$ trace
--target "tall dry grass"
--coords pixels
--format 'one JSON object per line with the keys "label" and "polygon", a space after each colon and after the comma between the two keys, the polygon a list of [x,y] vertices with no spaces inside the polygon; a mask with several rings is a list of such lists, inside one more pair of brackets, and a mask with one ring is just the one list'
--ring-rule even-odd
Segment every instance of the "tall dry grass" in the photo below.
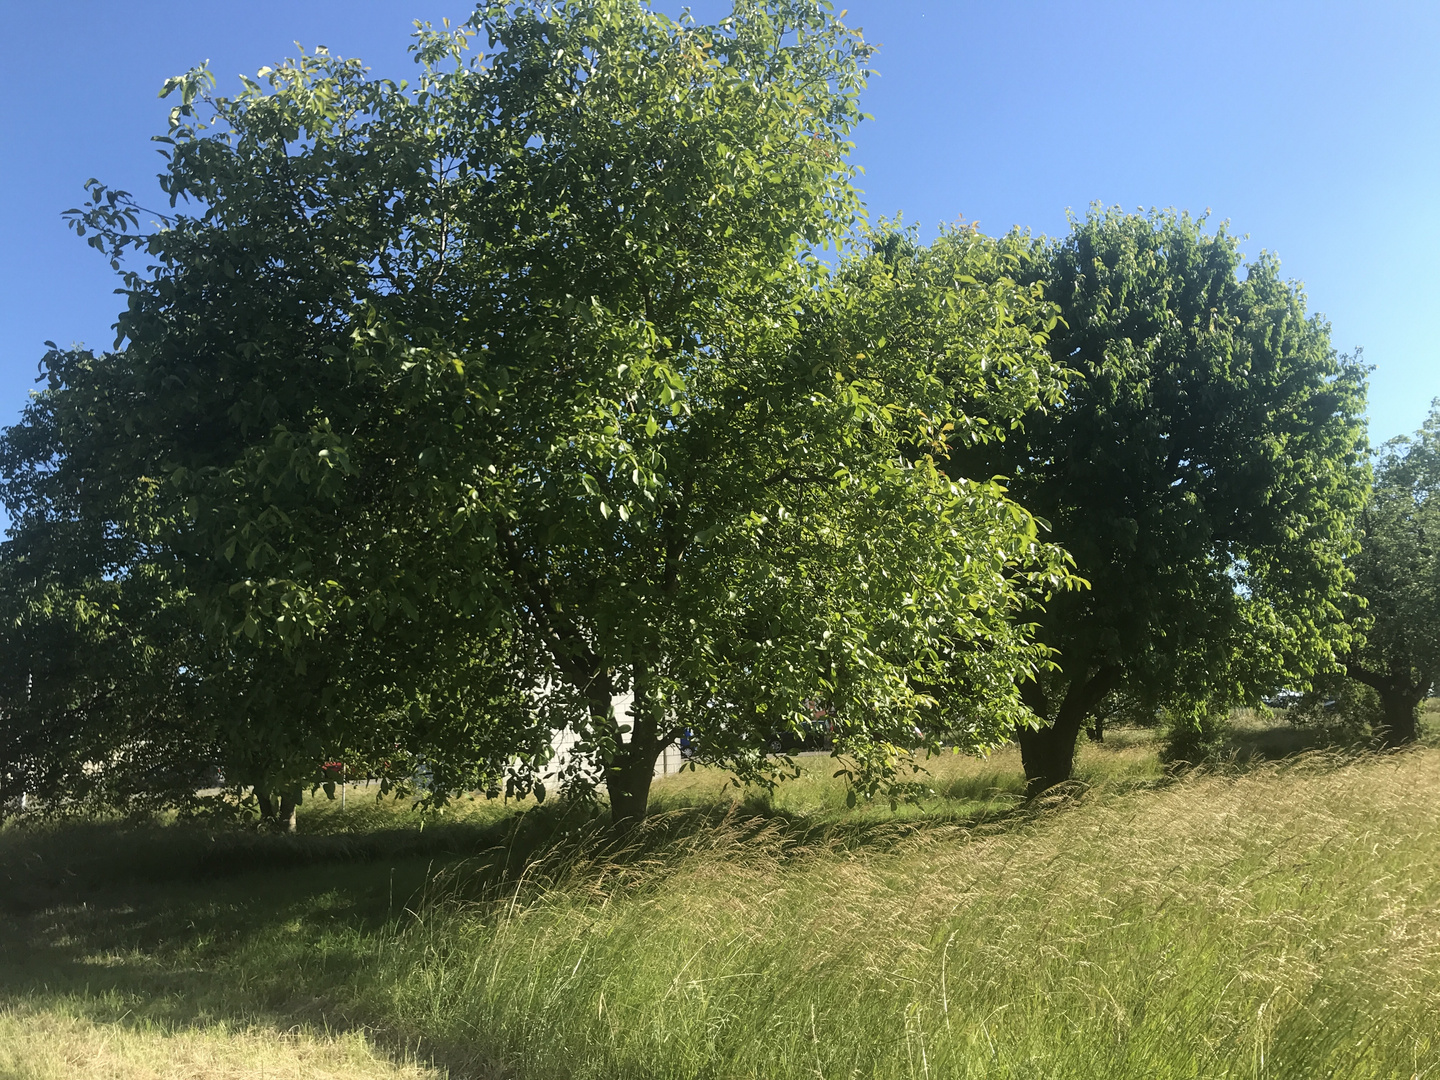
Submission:
{"label": "tall dry grass", "polygon": [[1411,1077],[1440,1066],[1440,785],[1434,753],[1416,753],[1340,766],[1316,760],[1229,777],[1198,777],[1157,790],[1096,798],[999,829],[897,828],[857,846],[841,830],[797,844],[784,828],[730,824],[651,855],[646,863],[579,853],[528,894],[433,905],[395,939],[388,1008],[447,1045],[476,1047],[470,1065],[544,1077],[1158,1077]]}
{"label": "tall dry grass", "polygon": [[[703,773],[665,782],[658,794],[668,809],[618,847],[593,822],[553,820],[561,832],[515,858],[429,848],[406,864],[397,846],[375,848],[373,862],[249,867],[239,876],[114,895],[111,909],[53,906],[30,917],[54,941],[27,954],[30,978],[0,976],[9,1007],[83,1017],[93,1024],[159,1024],[170,1030],[353,1032],[402,1054],[408,1048],[453,1077],[637,1078],[936,1077],[1440,1077],[1440,751],[1323,757],[1163,781],[1146,746],[1088,749],[1091,787],[1042,808],[1017,807],[1008,759],[941,762],[928,806],[835,811],[844,788],[816,770],[765,805]],[[70,973],[40,976],[35,965],[63,955]],[[956,806],[985,808],[966,821]]]}

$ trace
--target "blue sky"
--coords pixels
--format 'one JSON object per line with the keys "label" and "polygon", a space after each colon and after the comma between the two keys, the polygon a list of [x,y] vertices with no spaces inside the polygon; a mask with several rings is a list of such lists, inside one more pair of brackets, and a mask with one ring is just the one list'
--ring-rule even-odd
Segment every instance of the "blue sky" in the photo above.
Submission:
{"label": "blue sky", "polygon": [[[1252,257],[1263,248],[1279,253],[1286,275],[1305,281],[1312,309],[1329,317],[1338,349],[1363,348],[1371,365],[1371,434],[1375,442],[1417,428],[1440,384],[1440,78],[1440,4],[1429,2],[1062,3],[851,0],[847,20],[882,45],[855,152],[872,215],[904,214],[927,228],[962,216],[992,233],[1019,224],[1048,235],[1064,232],[1067,214],[1097,201],[1129,207],[1175,206],[1229,220]],[[82,182],[91,175],[159,204],[153,178],[159,163],[148,137],[163,131],[167,107],[155,95],[163,79],[209,57],[226,93],[246,74],[293,52],[293,41],[365,59],[380,75],[409,76],[405,48],[412,18],[464,18],[470,7],[441,0],[251,0],[247,3],[69,0],[0,0],[0,59],[11,88],[0,100],[0,244],[0,424],[14,420],[31,387],[45,338],[108,347],[118,302],[108,265],[64,228],[59,212],[80,202]],[[728,4],[709,0],[692,5],[702,20],[728,10]]]}

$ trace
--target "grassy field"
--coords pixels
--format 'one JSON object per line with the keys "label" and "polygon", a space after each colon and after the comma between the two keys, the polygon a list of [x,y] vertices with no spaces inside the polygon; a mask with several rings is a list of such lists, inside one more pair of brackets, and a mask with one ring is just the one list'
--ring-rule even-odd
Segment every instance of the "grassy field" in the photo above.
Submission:
{"label": "grassy field", "polygon": [[[1166,779],[1147,734],[1121,732],[1082,753],[1082,786],[1039,807],[1023,805],[1015,754],[935,760],[919,805],[846,807],[826,759],[806,758],[803,778],[771,795],[733,790],[719,774],[685,774],[658,783],[656,820],[620,848],[586,815],[478,801],[437,822],[354,798],[343,816],[332,802],[306,803],[297,838],[174,826],[91,823],[0,829],[0,1077],[757,1077],[1440,1077],[1440,749],[1383,756],[1320,754]],[[1303,748],[1304,736],[1249,727],[1237,739],[1243,757]]]}

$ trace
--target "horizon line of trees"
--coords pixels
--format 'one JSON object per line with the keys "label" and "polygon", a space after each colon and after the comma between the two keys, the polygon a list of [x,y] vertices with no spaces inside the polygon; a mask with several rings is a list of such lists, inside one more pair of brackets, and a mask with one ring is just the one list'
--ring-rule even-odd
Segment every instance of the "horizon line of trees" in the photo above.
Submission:
{"label": "horizon line of trees", "polygon": [[[332,760],[403,787],[423,761],[432,800],[474,789],[606,794],[618,825],[643,819],[657,754],[688,727],[702,760],[771,783],[794,766],[768,749],[824,705],[849,782],[863,796],[897,789],[914,748],[984,750],[1015,737],[1035,793],[1070,778],[1077,737],[1119,699],[1186,725],[1280,689],[1323,687],[1345,672],[1377,691],[1382,742],[1413,741],[1417,706],[1432,686],[1440,560],[1433,545],[1440,410],[1416,439],[1386,444],[1371,488],[1363,364],[1336,353],[1324,323],[1270,253],[1245,263],[1229,230],[1183,213],[1094,209],[1059,240],[948,227],[929,245],[900,222],[867,223],[847,156],[873,49],[819,0],[743,0],[716,26],[668,19],[635,0],[577,5],[483,4],[463,26],[416,29],[414,86],[373,78],[357,60],[303,52],[222,98],[204,66],[169,81],[162,215],[93,180],[70,222],[121,274],[124,302],[112,351],[49,347],[42,390],[0,440],[10,532],[0,551],[0,802],[23,789],[55,804],[177,805],[216,767],[282,823]],[[558,776],[550,759],[553,732],[570,727],[580,739]]]}

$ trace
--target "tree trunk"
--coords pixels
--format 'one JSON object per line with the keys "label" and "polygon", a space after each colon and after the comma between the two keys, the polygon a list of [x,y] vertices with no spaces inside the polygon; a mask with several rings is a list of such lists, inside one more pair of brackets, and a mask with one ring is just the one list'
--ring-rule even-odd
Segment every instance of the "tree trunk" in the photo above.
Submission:
{"label": "tree trunk", "polygon": [[1347,674],[1352,678],[1372,688],[1381,697],[1382,717],[1379,724],[1373,726],[1384,748],[1395,748],[1415,742],[1418,737],[1418,713],[1420,704],[1428,694],[1434,681],[1433,674],[1426,672],[1415,673],[1408,669],[1383,673],[1367,669],[1354,661],[1347,663]]}
{"label": "tree trunk", "polygon": [[1423,695],[1416,693],[1412,688],[1379,690],[1383,713],[1382,723],[1377,732],[1384,748],[1395,748],[1415,742],[1418,737],[1418,714]]}
{"label": "tree trunk", "polygon": [[1079,717],[1065,718],[1063,712],[1048,726],[1037,729],[1022,729],[1019,733],[1022,760],[1027,783],[1027,795],[1033,797],[1048,789],[1071,779],[1077,740],[1081,725]]}
{"label": "tree trunk", "polygon": [[273,823],[276,819],[276,810],[274,802],[270,794],[256,788],[255,793],[262,823]]}
{"label": "tree trunk", "polygon": [[278,825],[283,832],[293,835],[296,831],[298,806],[302,801],[302,794],[299,789],[292,789],[281,794],[278,821]]}
{"label": "tree trunk", "polygon": [[[1027,782],[1027,794],[1032,797],[1071,779],[1078,736],[1088,715],[1119,682],[1120,668],[1104,667],[1087,679],[1071,683],[1053,721],[1038,729],[1022,729],[1017,733]],[[1025,694],[1026,701],[1042,720],[1046,720],[1044,696],[1034,692]]]}
{"label": "tree trunk", "polygon": [[666,740],[659,736],[662,725],[661,704],[655,700],[649,666],[645,659],[637,658],[633,666],[633,693],[630,740],[623,743],[619,741],[618,729],[614,756],[605,765],[604,774],[611,805],[612,824],[617,831],[624,831],[645,820],[648,808],[648,799],[657,760]]}
{"label": "tree trunk", "polygon": [[612,823],[617,831],[624,831],[644,821],[647,814],[649,794],[661,745],[653,740],[637,743],[632,737],[632,742],[624,745],[614,760],[605,766],[604,775],[610,802]]}

